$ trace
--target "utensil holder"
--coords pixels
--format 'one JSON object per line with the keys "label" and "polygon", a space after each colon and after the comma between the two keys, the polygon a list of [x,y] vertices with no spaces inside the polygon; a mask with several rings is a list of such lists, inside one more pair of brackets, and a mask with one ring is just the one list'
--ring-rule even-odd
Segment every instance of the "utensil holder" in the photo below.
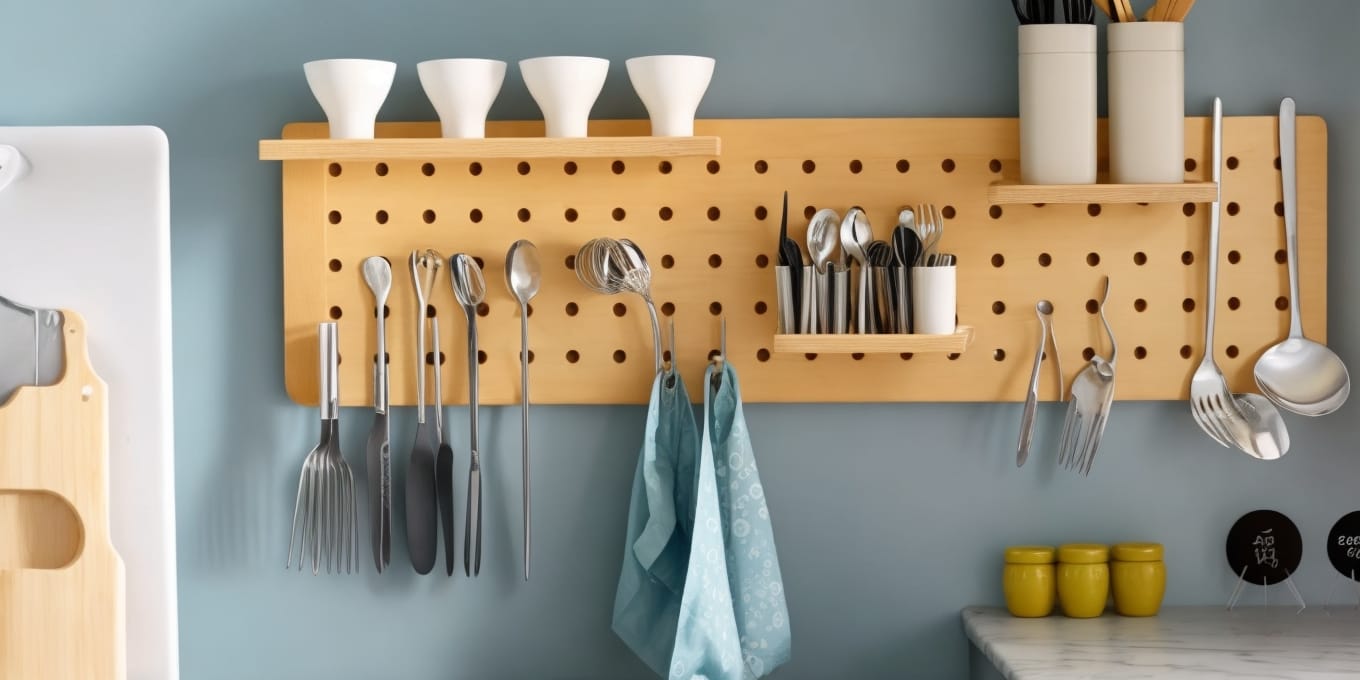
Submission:
{"label": "utensil holder", "polygon": [[928,266],[912,268],[913,329],[915,333],[936,335],[953,334],[956,329],[956,266]]}
{"label": "utensil holder", "polygon": [[1110,166],[1111,181],[1123,184],[1150,183],[1179,183],[1184,181],[1184,31],[1182,22],[1137,22],[1110,24],[1108,32],[1108,91]]}
{"label": "utensil holder", "polygon": [[1051,24],[1019,26],[1019,93],[1021,174],[1024,184],[1093,184],[1097,179],[1096,28],[1090,25]]}
{"label": "utensil holder", "polygon": [[782,334],[792,334],[798,332],[798,315],[800,310],[794,308],[794,300],[790,267],[786,266],[775,266],[776,290],[778,305],[778,332]]}

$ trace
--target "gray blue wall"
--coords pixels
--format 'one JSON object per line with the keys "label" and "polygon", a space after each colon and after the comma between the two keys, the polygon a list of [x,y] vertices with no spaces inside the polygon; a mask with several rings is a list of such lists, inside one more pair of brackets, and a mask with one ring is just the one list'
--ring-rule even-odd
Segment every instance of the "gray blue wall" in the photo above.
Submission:
{"label": "gray blue wall", "polygon": [[[582,52],[616,60],[597,117],[640,117],[644,113],[628,86],[621,59],[639,54],[685,52],[716,56],[718,73],[700,114],[707,117],[1011,116],[1016,114],[1014,19],[1005,0],[630,0],[402,0],[146,0],[58,2],[4,1],[0,65],[0,123],[15,125],[149,123],[166,129],[172,151],[176,429],[181,648],[184,678],[638,678],[646,671],[609,632],[609,617],[643,412],[638,408],[539,408],[536,578],[526,586],[516,576],[517,472],[491,476],[486,567],[481,580],[418,578],[401,566],[384,577],[311,578],[282,570],[296,471],[316,435],[313,411],[292,404],[282,391],[279,196],[279,166],[256,161],[256,140],[276,136],[283,122],[321,117],[303,82],[302,61],[333,56],[385,57],[401,64],[384,120],[434,119],[414,74],[417,60],[449,56],[521,57]],[[1262,464],[1219,448],[1198,432],[1181,403],[1118,403],[1091,479],[1056,473],[1046,458],[1017,471],[1010,461],[1018,405],[753,406],[747,410],[773,512],[795,635],[794,660],[777,678],[963,677],[968,655],[957,612],[968,603],[1000,603],[997,560],[1001,546],[1018,542],[1158,540],[1167,544],[1172,603],[1222,603],[1232,587],[1220,546],[1228,525],[1242,512],[1268,505],[1295,516],[1307,543],[1299,585],[1310,602],[1343,595],[1319,545],[1333,520],[1357,507],[1356,399],[1337,415],[1313,422],[1291,417],[1294,451],[1282,461]],[[1187,103],[1199,114],[1220,94],[1230,115],[1274,113],[1281,95],[1297,97],[1301,112],[1326,116],[1331,131],[1331,338],[1342,355],[1360,361],[1360,316],[1348,302],[1360,295],[1360,277],[1349,263],[1360,246],[1354,227],[1360,216],[1360,57],[1351,0],[1202,0],[1188,25]],[[518,411],[491,408],[485,438],[516,459]],[[532,118],[538,114],[513,68],[492,117]],[[367,417],[351,409],[346,444],[357,461]],[[410,441],[409,423],[401,423],[393,441]],[[863,445],[845,447],[844,432],[859,433]],[[1043,416],[1052,428],[1061,409],[1046,406]]]}

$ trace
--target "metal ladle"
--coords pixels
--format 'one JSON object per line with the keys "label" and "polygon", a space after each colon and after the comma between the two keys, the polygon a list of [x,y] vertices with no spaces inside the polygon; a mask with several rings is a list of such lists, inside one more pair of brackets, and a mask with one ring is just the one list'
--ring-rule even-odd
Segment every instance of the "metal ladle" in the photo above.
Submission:
{"label": "metal ladle", "polygon": [[523,505],[524,576],[527,582],[530,574],[531,540],[529,426],[528,414],[530,402],[529,381],[528,304],[540,289],[542,276],[541,267],[536,248],[532,242],[520,239],[512,245],[507,254],[505,273],[507,286],[519,303],[521,314],[521,398]]}
{"label": "metal ladle", "polygon": [[1291,321],[1289,336],[1266,351],[1255,364],[1254,373],[1256,381],[1263,393],[1281,407],[1306,416],[1326,415],[1339,409],[1348,397],[1350,389],[1349,374],[1343,361],[1329,348],[1304,336],[1301,322],[1298,262],[1298,211],[1295,136],[1295,102],[1287,97],[1282,101],[1280,112],[1280,151],[1287,254],[1291,299],[1290,309]]}

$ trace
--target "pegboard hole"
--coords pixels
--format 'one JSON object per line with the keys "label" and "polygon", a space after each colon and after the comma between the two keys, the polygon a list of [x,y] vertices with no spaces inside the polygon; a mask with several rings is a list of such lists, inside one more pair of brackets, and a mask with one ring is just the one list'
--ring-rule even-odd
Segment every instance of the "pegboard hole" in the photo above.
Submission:
{"label": "pegboard hole", "polygon": [[376,175],[380,177],[386,177],[389,173],[389,168],[387,164],[383,162],[380,162],[375,165],[374,169]]}
{"label": "pegboard hole", "polygon": [[1227,305],[1229,309],[1235,311],[1239,309],[1241,305],[1240,299],[1236,297],[1229,297],[1227,301]]}
{"label": "pegboard hole", "polygon": [[433,224],[436,220],[437,216],[435,212],[431,209],[427,209],[422,212],[422,220],[427,224]]}
{"label": "pegboard hole", "polygon": [[659,217],[662,221],[670,221],[673,217],[673,210],[669,207],[664,206],[660,208],[658,213]]}
{"label": "pegboard hole", "polygon": [[1277,217],[1284,217],[1284,204],[1281,202],[1276,202],[1274,206],[1274,212]]}
{"label": "pegboard hole", "polygon": [[998,174],[1002,172],[1003,166],[1002,162],[997,159],[991,159],[988,166],[990,171],[994,174]]}
{"label": "pegboard hole", "polygon": [[706,163],[706,169],[709,174],[713,174],[715,175],[719,173],[721,168],[719,161],[715,160],[711,160]]}
{"label": "pegboard hole", "polygon": [[663,315],[669,317],[674,315],[676,309],[674,303],[670,302],[664,302],[661,307],[661,311]]}
{"label": "pegboard hole", "polygon": [[531,218],[531,212],[526,208],[521,208],[517,210],[517,217],[520,222],[525,223],[529,222]]}
{"label": "pegboard hole", "polygon": [[332,272],[338,272],[342,270],[342,262],[338,259],[331,259],[328,264],[329,270]]}
{"label": "pegboard hole", "polygon": [[486,266],[485,262],[481,256],[474,256],[472,259],[476,264],[478,268],[484,270]]}
{"label": "pegboard hole", "polygon": [[577,210],[573,208],[567,208],[564,212],[564,218],[567,222],[572,223],[576,222],[579,218],[579,214]]}
{"label": "pegboard hole", "polygon": [[340,224],[342,220],[342,216],[340,212],[336,210],[331,210],[328,214],[328,221],[333,225]]}
{"label": "pegboard hole", "polygon": [[765,174],[768,170],[768,163],[764,160],[757,160],[754,164],[754,169],[757,174]]}
{"label": "pegboard hole", "polygon": [[860,160],[856,159],[857,160],[851,160],[849,164],[849,169],[852,174],[858,174],[862,172],[863,168],[863,164]]}
{"label": "pegboard hole", "polygon": [[674,257],[669,254],[664,254],[661,258],[660,262],[662,267],[665,269],[670,269],[674,267],[675,261]]}
{"label": "pegboard hole", "polygon": [[658,165],[658,171],[662,174],[669,174],[673,171],[673,166],[670,161],[662,160]]}
{"label": "pegboard hole", "polygon": [[1179,351],[1180,356],[1184,359],[1190,359],[1193,354],[1193,348],[1189,345],[1182,345]]}
{"label": "pegboard hole", "polygon": [[1289,298],[1282,296],[1277,297],[1274,303],[1275,308],[1280,311],[1287,311],[1289,308]]}
{"label": "pegboard hole", "polygon": [[1141,360],[1146,358],[1147,354],[1146,348],[1142,346],[1136,346],[1134,350],[1134,355],[1135,359]]}
{"label": "pegboard hole", "polygon": [[473,176],[480,176],[483,171],[483,167],[481,163],[475,161],[469,164],[468,169],[469,173]]}
{"label": "pegboard hole", "polygon": [[816,169],[816,165],[814,161],[810,160],[805,160],[802,164],[802,171],[806,174],[810,174],[814,173]]}
{"label": "pegboard hole", "polygon": [[382,225],[386,224],[389,220],[389,213],[385,210],[378,210],[375,214],[375,220],[377,224]]}
{"label": "pegboard hole", "polygon": [[1237,358],[1240,352],[1239,348],[1235,345],[1230,345],[1225,348],[1225,353],[1228,358],[1233,359]]}
{"label": "pegboard hole", "polygon": [[575,270],[575,265],[576,255],[567,255],[564,261],[565,266],[569,270]]}
{"label": "pegboard hole", "polygon": [[1192,313],[1196,308],[1196,301],[1192,298],[1186,298],[1183,300],[1182,307],[1183,311],[1187,313]]}
{"label": "pegboard hole", "polygon": [[568,302],[565,306],[565,312],[568,316],[572,317],[576,316],[579,312],[579,307],[577,303],[573,302]]}
{"label": "pegboard hole", "polygon": [[946,158],[942,161],[941,165],[941,169],[946,173],[951,173],[956,169],[956,165],[955,160]]}
{"label": "pegboard hole", "polygon": [[1089,299],[1085,304],[1085,310],[1090,314],[1097,314],[1099,310],[1099,302],[1093,299]]}
{"label": "pegboard hole", "polygon": [[1192,217],[1196,214],[1197,208],[1195,203],[1188,202],[1183,204],[1182,209],[1183,214],[1187,217]]}
{"label": "pegboard hole", "polygon": [[1240,211],[1240,205],[1235,202],[1229,202],[1226,207],[1226,211],[1229,216],[1237,216]]}
{"label": "pegboard hole", "polygon": [[754,212],[755,218],[762,221],[766,219],[768,215],[767,209],[763,206],[757,206]]}
{"label": "pegboard hole", "polygon": [[993,267],[999,268],[1004,266],[1005,262],[1004,255],[1000,253],[996,253],[992,255],[990,260]]}
{"label": "pegboard hole", "polygon": [[519,175],[524,176],[530,174],[531,170],[531,164],[525,161],[520,161],[517,165],[517,171]]}
{"label": "pegboard hole", "polygon": [[436,169],[433,163],[426,162],[422,164],[421,169],[421,173],[425,176],[429,177],[434,175]]}
{"label": "pegboard hole", "polygon": [[762,253],[757,255],[755,259],[755,263],[758,268],[767,268],[769,264],[769,257],[765,254]]}
{"label": "pegboard hole", "polygon": [[1086,263],[1090,266],[1094,267],[1099,265],[1100,261],[1100,257],[1098,253],[1091,252],[1086,257]]}
{"label": "pegboard hole", "polygon": [[1091,203],[1093,204],[1088,204],[1087,209],[1088,215],[1092,217],[1097,217],[1102,213],[1102,208],[1100,204],[1096,203]]}
{"label": "pegboard hole", "polygon": [[720,255],[715,253],[709,256],[708,261],[709,266],[716,269],[722,267],[722,259]]}
{"label": "pegboard hole", "polygon": [[1145,311],[1147,307],[1147,303],[1145,299],[1139,298],[1134,301],[1134,310],[1141,313]]}
{"label": "pegboard hole", "polygon": [[612,308],[613,313],[617,317],[624,317],[627,312],[627,308],[626,304],[620,302],[614,304]]}
{"label": "pegboard hole", "polygon": [[1003,210],[999,205],[994,205],[989,207],[988,214],[993,219],[1000,219],[1003,214]]}
{"label": "pegboard hole", "polygon": [[572,161],[566,161],[563,166],[563,170],[566,175],[574,175],[578,170],[578,166],[576,162]]}
{"label": "pegboard hole", "polygon": [[759,348],[756,354],[757,360],[761,362],[767,362],[770,358],[771,354],[769,350],[764,348]]}
{"label": "pegboard hole", "polygon": [[860,353],[856,352],[851,354],[852,360],[856,361],[860,361],[864,359],[865,355],[864,353]]}
{"label": "pegboard hole", "polygon": [[614,221],[618,221],[620,222],[624,220],[626,216],[626,211],[620,207],[615,207],[611,212],[611,216]]}
{"label": "pegboard hole", "polygon": [[621,160],[614,160],[611,164],[611,171],[613,174],[620,175],[626,171],[626,167],[625,163]]}
{"label": "pegboard hole", "polygon": [[954,361],[958,360],[962,355],[958,353],[950,353],[945,357],[950,361]]}
{"label": "pegboard hole", "polygon": [[1052,261],[1052,257],[1047,253],[1040,253],[1038,257],[1038,262],[1041,267],[1047,267],[1051,265]]}
{"label": "pegboard hole", "polygon": [[1084,360],[1089,361],[1095,356],[1095,351],[1092,347],[1087,347],[1083,349],[1082,355]]}
{"label": "pegboard hole", "polygon": [[1236,170],[1239,165],[1239,159],[1234,156],[1229,156],[1226,160],[1226,166],[1228,170]]}
{"label": "pegboard hole", "polygon": [[1274,158],[1273,163],[1274,168],[1278,171],[1281,170],[1281,160],[1279,156]]}
{"label": "pegboard hole", "polygon": [[954,219],[956,215],[956,209],[951,205],[945,205],[941,210],[941,216],[946,219]]}
{"label": "pegboard hole", "polygon": [[720,302],[715,301],[710,304],[709,309],[710,313],[714,316],[720,316],[722,313],[722,306]]}
{"label": "pegboard hole", "polygon": [[768,307],[767,303],[763,301],[757,301],[754,306],[754,310],[757,315],[763,315],[767,313]]}
{"label": "pegboard hole", "polygon": [[1275,250],[1274,259],[1277,264],[1287,264],[1288,258],[1287,250],[1281,249],[1276,251]]}
{"label": "pegboard hole", "polygon": [[568,350],[565,355],[565,358],[568,363],[573,364],[577,363],[580,359],[580,355],[578,351],[574,350]]}
{"label": "pegboard hole", "polygon": [[1197,168],[1197,161],[1192,158],[1186,158],[1184,164],[1185,172],[1189,173],[1194,172]]}
{"label": "pegboard hole", "polygon": [[[527,361],[530,365],[535,361],[535,354],[532,350],[528,350],[528,357]],[[523,353],[522,352],[517,355],[522,357]]]}
{"label": "pegboard hole", "polygon": [[481,210],[474,208],[469,211],[469,219],[473,224],[480,223],[483,219],[483,214]]}
{"label": "pegboard hole", "polygon": [[328,172],[331,177],[339,177],[342,173],[342,168],[341,164],[332,162],[328,166]]}
{"label": "pegboard hole", "polygon": [[435,318],[437,314],[437,310],[435,306],[431,304],[427,304],[426,309],[426,318]]}
{"label": "pegboard hole", "polygon": [[526,312],[528,317],[532,317],[534,313],[535,309],[532,303],[526,303]]}
{"label": "pegboard hole", "polygon": [[910,164],[908,160],[904,159],[899,159],[895,165],[896,169],[899,173],[903,174],[907,173],[910,169]]}
{"label": "pegboard hole", "polygon": [[998,362],[1005,361],[1006,355],[1004,349],[998,348],[993,351],[993,359]]}
{"label": "pegboard hole", "polygon": [[992,312],[997,315],[1001,315],[1005,313],[1006,309],[1006,305],[1001,301],[995,301],[991,307]]}
{"label": "pegboard hole", "polygon": [[710,206],[707,210],[706,214],[708,219],[711,221],[718,221],[721,216],[721,212],[719,208],[715,206]]}
{"label": "pegboard hole", "polygon": [[[435,356],[433,352],[427,352],[425,356],[425,361],[426,365],[433,365],[435,360]],[[446,363],[447,358],[444,352],[440,351],[438,355],[438,361],[441,366]]]}
{"label": "pegboard hole", "polygon": [[[391,360],[391,356],[390,352],[384,353],[384,363],[390,366]],[[378,359],[376,353],[371,357],[371,363],[376,364]]]}
{"label": "pegboard hole", "polygon": [[1183,264],[1188,266],[1193,264],[1195,260],[1194,252],[1188,250],[1183,252],[1181,256],[1181,260]]}
{"label": "pegboard hole", "polygon": [[907,361],[912,359],[914,355],[913,353],[900,353],[899,356],[902,360]]}
{"label": "pegboard hole", "polygon": [[613,360],[617,363],[621,364],[625,362],[627,358],[626,352],[621,349],[616,349],[612,355]]}
{"label": "pegboard hole", "polygon": [[340,319],[343,315],[343,311],[341,307],[337,306],[332,306],[329,310],[329,315],[331,319],[336,320]]}
{"label": "pegboard hole", "polygon": [[804,214],[804,218],[809,220],[814,216],[816,212],[816,208],[810,205],[809,206],[805,206],[803,214]]}
{"label": "pegboard hole", "polygon": [[[383,305],[383,318],[386,319],[390,317],[390,305]],[[377,315],[376,307],[373,312],[374,319]]]}
{"label": "pegboard hole", "polygon": [[[487,353],[483,350],[478,350],[478,363],[483,364],[487,363],[488,357]],[[442,364],[442,358],[441,361]]]}
{"label": "pegboard hole", "polygon": [[1230,250],[1227,256],[1227,259],[1230,264],[1237,264],[1240,262],[1241,256],[1240,252],[1235,250]]}
{"label": "pegboard hole", "polygon": [[818,355],[815,353],[805,353],[804,356],[806,361],[813,361],[817,359]]}

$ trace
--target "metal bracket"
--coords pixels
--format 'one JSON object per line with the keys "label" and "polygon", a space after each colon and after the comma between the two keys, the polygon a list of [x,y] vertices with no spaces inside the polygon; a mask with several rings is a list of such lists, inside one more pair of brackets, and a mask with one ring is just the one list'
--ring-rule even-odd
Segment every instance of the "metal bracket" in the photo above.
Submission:
{"label": "metal bracket", "polygon": [[14,146],[0,144],[0,191],[2,191],[15,181],[26,175],[30,167],[27,158]]}

